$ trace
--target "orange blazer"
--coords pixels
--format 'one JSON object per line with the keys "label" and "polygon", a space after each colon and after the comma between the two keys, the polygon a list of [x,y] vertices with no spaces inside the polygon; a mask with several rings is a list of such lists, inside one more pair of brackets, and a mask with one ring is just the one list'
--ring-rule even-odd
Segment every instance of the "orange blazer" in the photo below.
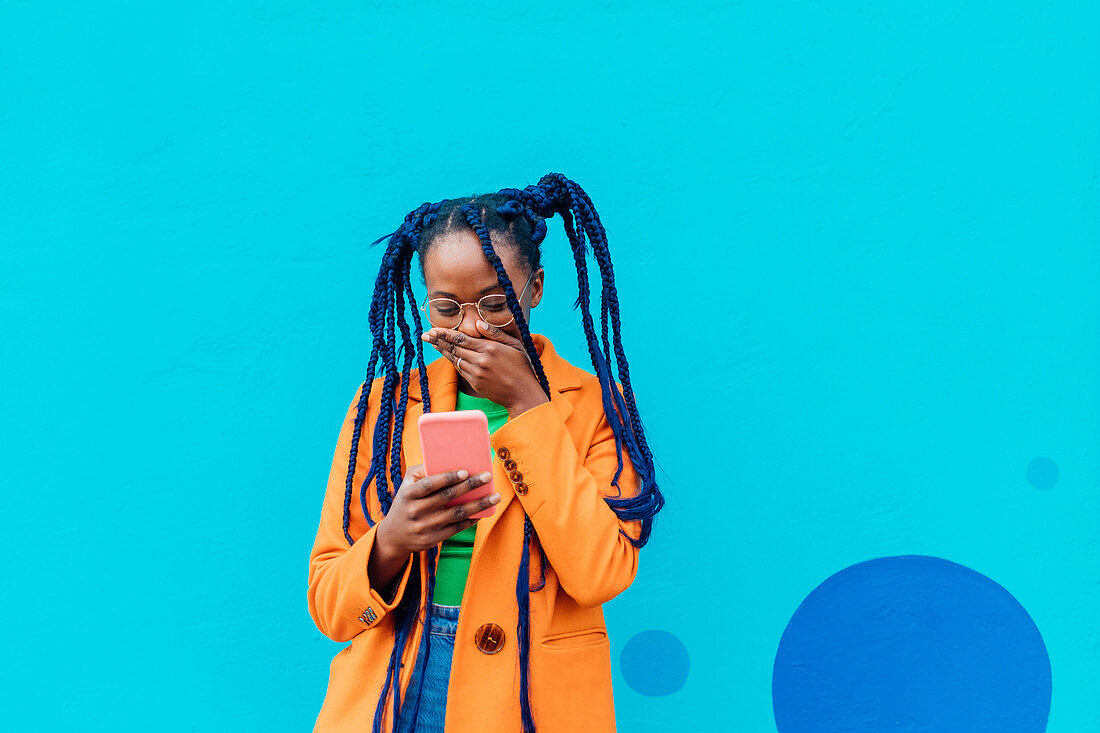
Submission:
{"label": "orange blazer", "polygon": [[[530,701],[539,733],[615,731],[609,639],[601,605],[626,589],[637,575],[639,551],[618,530],[639,537],[641,521],[620,521],[603,496],[633,496],[639,483],[624,445],[620,492],[610,483],[618,465],[614,435],[604,413],[599,378],[562,359],[545,336],[531,333],[551,388],[551,400],[512,418],[491,434],[494,488],[502,496],[493,515],[479,520],[456,634],[446,710],[446,733],[521,731],[516,585],[523,537],[524,511],[530,518],[548,560],[543,588],[530,594]],[[358,452],[348,533],[357,541],[349,547],[342,528],[345,485],[352,433],[362,386],[351,401],[338,439],[309,566],[307,595],[309,612],[319,630],[334,641],[352,642],[332,658],[327,692],[313,730],[329,733],[369,731],[395,639],[392,612],[408,590],[420,592],[420,615],[404,653],[399,681],[405,695],[424,628],[428,551],[412,555],[392,599],[385,598],[369,583],[367,567],[381,511],[373,482],[368,491],[368,507],[376,524],[368,529],[357,492],[369,469],[373,425],[379,410],[383,376],[374,380]],[[417,420],[423,411],[418,371],[412,370],[402,445],[401,472],[422,462]],[[454,410],[458,373],[445,357],[426,365],[433,411]],[[476,644],[478,629],[492,623],[504,630],[503,644],[491,654]],[[540,579],[540,554],[532,537],[529,582],[536,587]],[[392,695],[387,695],[382,728],[389,731],[392,723]],[[504,467],[502,456],[515,461],[515,481]],[[415,565],[421,581],[409,583]],[[515,491],[522,481],[525,494]]]}

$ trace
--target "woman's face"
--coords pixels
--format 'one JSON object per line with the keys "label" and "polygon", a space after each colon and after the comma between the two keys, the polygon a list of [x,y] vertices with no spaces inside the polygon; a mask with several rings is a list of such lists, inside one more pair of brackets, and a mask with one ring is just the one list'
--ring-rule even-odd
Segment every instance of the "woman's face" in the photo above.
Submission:
{"label": "woman's face", "polygon": [[[462,303],[475,303],[483,296],[490,293],[505,294],[498,282],[496,271],[487,259],[477,236],[472,230],[464,229],[450,232],[441,236],[432,244],[422,263],[428,298],[447,297]],[[494,247],[512,283],[515,294],[519,296],[530,273],[526,264],[520,260],[512,247],[494,242]],[[540,268],[531,279],[520,301],[523,314],[530,326],[530,310],[540,302],[543,289],[544,269]],[[479,317],[475,306],[464,306],[465,313],[459,325],[454,329],[474,338],[484,338],[475,325]],[[501,328],[516,338],[522,339],[515,320]],[[426,330],[432,325],[425,319],[423,325]]]}

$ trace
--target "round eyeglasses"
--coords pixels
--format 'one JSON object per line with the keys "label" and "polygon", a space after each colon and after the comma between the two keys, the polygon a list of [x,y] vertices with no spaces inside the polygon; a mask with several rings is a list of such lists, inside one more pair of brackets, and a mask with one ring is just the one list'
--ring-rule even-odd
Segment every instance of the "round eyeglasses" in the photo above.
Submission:
{"label": "round eyeglasses", "polygon": [[[464,317],[466,305],[475,305],[482,320],[494,326],[501,327],[508,325],[515,319],[508,307],[506,295],[495,293],[483,296],[475,303],[461,303],[449,298],[433,298],[428,300],[419,309],[426,312],[429,320],[434,326],[451,329],[457,328]],[[517,300],[521,300],[535,272],[531,272]]]}

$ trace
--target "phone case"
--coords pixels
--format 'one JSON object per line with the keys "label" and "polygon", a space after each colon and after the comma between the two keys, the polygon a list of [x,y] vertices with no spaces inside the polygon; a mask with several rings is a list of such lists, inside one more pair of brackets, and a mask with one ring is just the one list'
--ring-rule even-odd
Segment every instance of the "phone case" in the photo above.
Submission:
{"label": "phone case", "polygon": [[[481,410],[457,410],[453,411],[424,413],[417,419],[424,467],[427,475],[458,469],[466,469],[471,476],[484,471],[492,471],[493,450],[489,438],[487,416]],[[452,499],[443,506],[452,507],[494,493],[493,481],[491,477],[488,482]],[[482,518],[492,515],[496,510],[496,504],[469,517]]]}

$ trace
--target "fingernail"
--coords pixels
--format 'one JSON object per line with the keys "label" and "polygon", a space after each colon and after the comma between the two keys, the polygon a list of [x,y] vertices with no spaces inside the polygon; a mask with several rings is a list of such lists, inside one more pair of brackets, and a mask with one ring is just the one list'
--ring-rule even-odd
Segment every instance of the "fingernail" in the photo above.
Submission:
{"label": "fingernail", "polygon": [[479,479],[483,481],[488,481],[491,477],[491,473],[487,471],[485,471],[480,474],[479,475]]}
{"label": "fingernail", "polygon": [[426,333],[422,333],[421,336],[422,340],[428,341],[430,338],[428,334]]}
{"label": "fingernail", "polygon": [[488,328],[488,324],[485,322],[479,319],[476,325],[483,328]]}
{"label": "fingernail", "polygon": [[468,477],[468,471],[464,469],[460,469],[458,472],[458,476],[460,479],[464,479]]}
{"label": "fingernail", "polygon": [[490,502],[494,504],[498,502],[501,496],[497,493],[492,493],[489,498]]}

